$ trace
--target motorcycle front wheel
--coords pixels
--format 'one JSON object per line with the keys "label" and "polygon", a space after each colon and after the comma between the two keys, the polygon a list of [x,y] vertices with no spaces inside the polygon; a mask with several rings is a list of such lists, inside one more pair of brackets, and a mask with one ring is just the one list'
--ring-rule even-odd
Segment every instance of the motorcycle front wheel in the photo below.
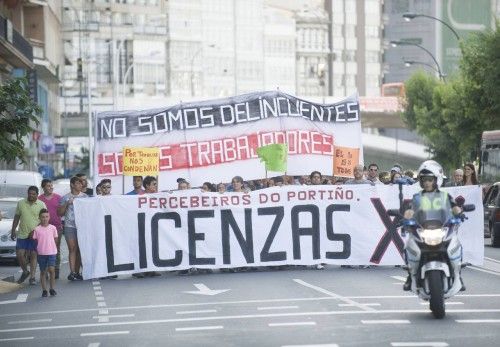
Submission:
{"label": "motorcycle front wheel", "polygon": [[429,285],[430,297],[430,308],[435,318],[442,319],[445,315],[445,308],[443,292],[442,272],[437,270],[431,270],[426,273],[426,277]]}

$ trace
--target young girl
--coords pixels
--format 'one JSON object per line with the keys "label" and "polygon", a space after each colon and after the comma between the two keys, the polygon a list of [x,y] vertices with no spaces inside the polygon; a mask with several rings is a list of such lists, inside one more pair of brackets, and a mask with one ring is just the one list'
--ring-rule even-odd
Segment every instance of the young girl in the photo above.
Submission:
{"label": "young girl", "polygon": [[49,224],[50,215],[47,209],[42,209],[39,214],[40,224],[33,230],[33,239],[38,241],[37,244],[37,252],[38,256],[37,259],[40,269],[40,282],[43,290],[42,293],[42,297],[47,297],[48,295],[47,291],[46,276],[48,271],[50,278],[50,288],[49,292],[51,296],[55,296],[58,293],[54,290],[55,282],[55,264],[57,252],[57,248],[56,244],[58,237],[58,233],[56,227],[53,225]]}

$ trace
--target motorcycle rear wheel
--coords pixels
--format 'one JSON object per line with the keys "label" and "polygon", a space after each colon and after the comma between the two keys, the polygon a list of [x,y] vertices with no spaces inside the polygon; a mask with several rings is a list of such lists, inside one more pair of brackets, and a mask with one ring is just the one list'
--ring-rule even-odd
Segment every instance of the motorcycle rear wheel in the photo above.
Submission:
{"label": "motorcycle rear wheel", "polygon": [[430,270],[426,275],[429,286],[430,294],[430,308],[435,318],[440,319],[444,318],[445,314],[445,308],[443,291],[442,272],[437,270]]}

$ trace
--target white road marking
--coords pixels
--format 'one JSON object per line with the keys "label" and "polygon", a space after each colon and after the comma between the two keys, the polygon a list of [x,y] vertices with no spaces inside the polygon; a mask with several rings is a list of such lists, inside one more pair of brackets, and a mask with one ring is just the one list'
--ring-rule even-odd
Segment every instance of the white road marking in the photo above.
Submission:
{"label": "white road marking", "polygon": [[102,296],[103,294],[103,292],[99,290],[95,290],[94,294],[97,296]]}
{"label": "white road marking", "polygon": [[21,303],[26,302],[28,295],[29,294],[18,294],[16,299],[12,300],[0,301],[0,305],[3,304]]}
{"label": "white road marking", "polygon": [[104,302],[97,302],[97,306],[100,307],[106,307],[106,303]]}
{"label": "white road marking", "polygon": [[280,347],[339,347],[338,344],[317,344],[311,345],[313,344],[310,344],[306,345],[284,345]]}
{"label": "white road marking", "polygon": [[197,291],[184,291],[184,293],[194,294],[199,295],[205,295],[212,296],[226,292],[230,290],[230,289],[213,290],[208,288],[205,284],[201,283],[195,283],[197,284],[192,284],[199,290]]}
{"label": "white road marking", "polygon": [[406,277],[400,276],[391,276],[391,278],[404,282],[406,281]]}
{"label": "white road marking", "polygon": [[[409,310],[389,310],[367,311],[363,310],[353,311],[342,310],[338,311],[297,312],[258,314],[239,315],[229,316],[206,316],[200,317],[178,318],[150,320],[136,321],[113,322],[98,324],[100,323],[92,323],[68,325],[53,325],[37,327],[30,327],[10,329],[1,329],[0,333],[27,331],[50,330],[55,330],[81,328],[112,326],[143,325],[159,324],[185,322],[206,321],[232,320],[269,318],[284,317],[298,317],[321,316],[344,315],[361,315],[366,316],[367,314],[376,315],[396,314],[403,313],[407,314],[412,313],[417,313],[421,314],[428,313],[427,309],[413,309]],[[480,310],[447,310],[448,313],[500,313],[500,309],[482,309]]]}
{"label": "white road marking", "polygon": [[[464,305],[464,303],[462,302],[445,302],[446,305]],[[421,302],[420,305],[429,305],[429,302]]]}
{"label": "white road marking", "polygon": [[[378,303],[363,303],[364,306],[379,306],[382,304]],[[346,303],[342,304],[342,303],[337,305],[340,307],[350,307],[355,305],[349,304],[344,304]]]}
{"label": "white road marking", "polygon": [[[323,297],[310,297],[296,298],[274,299],[245,300],[237,301],[217,301],[193,303],[173,304],[142,305],[132,306],[126,306],[110,307],[109,310],[130,310],[171,308],[182,307],[187,307],[223,305],[257,304],[268,303],[300,302],[319,301],[326,301],[337,300],[337,298],[329,296]],[[16,313],[0,314],[0,317],[29,316],[36,315],[59,314],[82,312],[86,312],[99,311],[100,315],[103,309],[97,308],[90,308],[86,309],[81,309],[63,310],[30,312]],[[347,299],[366,299],[370,300],[399,299],[407,299],[414,300],[418,299],[416,295],[410,294],[405,295],[393,295],[371,296],[346,296]],[[456,298],[464,297],[473,298],[496,298],[500,297],[500,294],[457,294]],[[406,313],[411,311],[400,310],[393,313]],[[480,311],[483,312],[500,312],[500,310],[494,309],[491,311]],[[454,311],[458,313],[465,311]],[[418,312],[427,312],[425,311],[415,311]],[[388,311],[379,311],[383,313]]]}
{"label": "white road marking", "polygon": [[316,322],[312,321],[308,321],[306,322],[293,322],[275,323],[269,323],[268,326],[271,327],[291,326],[303,326],[316,325]]}
{"label": "white road marking", "polygon": [[334,293],[322,288],[308,283],[300,279],[293,279],[295,282],[302,285],[320,292],[324,294],[328,295],[344,302],[345,303],[354,304],[352,305],[366,311],[375,311],[373,308],[365,306],[364,305],[347,298]]}
{"label": "white road marking", "polygon": [[91,343],[87,346],[90,347],[99,347],[100,345],[100,343],[98,342],[96,343]]}
{"label": "white road marking", "polygon": [[13,321],[7,323],[9,324],[28,324],[35,323],[50,322],[53,320],[51,319],[39,319],[37,320],[31,320],[17,321]]}
{"label": "white road marking", "polygon": [[100,285],[100,282],[98,281],[94,281],[93,280],[92,285]]}
{"label": "white road marking", "polygon": [[484,269],[479,267],[474,266],[470,266],[467,268],[472,269],[478,271],[484,272],[490,274],[498,276],[500,276],[500,272],[492,271]]}
{"label": "white road marking", "polygon": [[457,323],[500,323],[500,319],[469,319],[467,320],[456,320]]}
{"label": "white road marking", "polygon": [[120,318],[135,317],[135,314],[124,314],[120,315],[113,315],[99,316],[95,316],[91,317],[94,319],[107,318]]}
{"label": "white road marking", "polygon": [[109,314],[109,310],[107,309],[101,309],[100,311],[99,309],[99,314],[106,315],[104,314]]}
{"label": "white road marking", "polygon": [[364,324],[408,324],[411,322],[408,320],[361,320],[361,323]]}
{"label": "white road marking", "polygon": [[95,291],[98,290],[102,290],[101,286],[94,286],[93,288]]}
{"label": "white road marking", "polygon": [[189,314],[206,313],[215,313],[218,311],[214,309],[210,309],[208,310],[203,310],[185,311],[179,311],[175,313],[177,314]]}
{"label": "white road marking", "polygon": [[484,259],[485,259],[492,262],[499,263],[500,265],[500,260],[495,259],[487,257],[484,257]]}
{"label": "white road marking", "polygon": [[391,346],[398,347],[445,347],[449,346],[448,343],[444,342],[391,342]]}
{"label": "white road marking", "polygon": [[300,307],[298,306],[270,306],[266,307],[257,307],[257,310],[276,310],[293,309],[297,309]]}
{"label": "white road marking", "polygon": [[223,329],[223,326],[203,326],[199,327],[191,327],[177,328],[174,330],[179,331],[189,331],[206,330],[210,330]]}
{"label": "white road marking", "polygon": [[103,301],[101,302],[105,301],[104,297],[100,296],[96,296],[96,301]]}
{"label": "white road marking", "polygon": [[101,323],[107,323],[109,322],[109,318],[107,317],[102,317],[98,319],[98,322]]}
{"label": "white road marking", "polygon": [[111,335],[128,334],[129,334],[129,331],[111,331],[107,332],[103,332],[87,333],[81,333],[80,336],[94,336]]}
{"label": "white road marking", "polygon": [[31,340],[35,338],[33,337],[20,337],[16,338],[10,338],[0,339],[0,342],[8,341],[12,341],[27,340]]}

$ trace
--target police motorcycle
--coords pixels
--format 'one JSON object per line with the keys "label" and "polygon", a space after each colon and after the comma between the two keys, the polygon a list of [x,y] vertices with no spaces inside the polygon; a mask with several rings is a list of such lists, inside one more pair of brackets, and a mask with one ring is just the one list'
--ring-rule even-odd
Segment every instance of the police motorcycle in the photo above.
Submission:
{"label": "police motorcycle", "polygon": [[411,286],[410,290],[424,300],[430,302],[430,308],[435,318],[440,319],[445,316],[445,299],[451,298],[461,290],[463,285],[460,276],[460,269],[465,266],[462,262],[462,247],[458,238],[459,225],[467,218],[463,212],[469,212],[475,209],[475,205],[464,205],[464,199],[460,198],[456,200],[457,206],[461,207],[462,212],[454,216],[452,212],[452,207],[447,194],[441,191],[425,192],[425,201],[421,201],[410,219],[403,219],[403,213],[402,188],[400,183],[400,209],[388,211],[390,215],[396,216],[399,220],[398,226],[402,227],[401,234],[406,239],[405,246],[405,255],[409,273],[411,277]]}

